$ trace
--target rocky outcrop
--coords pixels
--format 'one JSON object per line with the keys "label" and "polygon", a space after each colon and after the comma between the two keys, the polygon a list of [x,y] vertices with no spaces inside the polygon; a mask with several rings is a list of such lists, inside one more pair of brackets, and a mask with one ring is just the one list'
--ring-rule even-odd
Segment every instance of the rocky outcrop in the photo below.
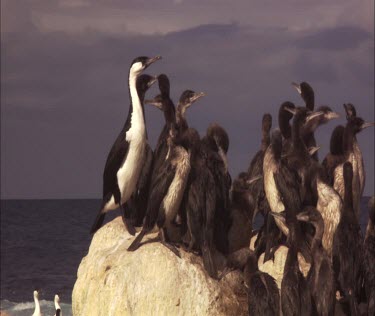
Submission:
{"label": "rocky outcrop", "polygon": [[147,243],[134,252],[126,252],[134,237],[128,234],[120,216],[100,229],[93,237],[87,256],[82,259],[73,291],[72,298],[73,314],[78,316],[113,315],[247,315],[246,295],[241,281],[242,275],[237,271],[232,272],[220,281],[213,280],[206,274],[200,257],[181,250],[181,258],[179,258],[159,242],[150,242],[157,234],[151,234],[143,240]]}

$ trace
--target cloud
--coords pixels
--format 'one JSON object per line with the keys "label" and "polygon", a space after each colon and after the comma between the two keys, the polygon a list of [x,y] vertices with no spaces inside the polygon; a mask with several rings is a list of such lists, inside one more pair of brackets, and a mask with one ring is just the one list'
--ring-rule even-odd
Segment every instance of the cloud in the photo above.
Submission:
{"label": "cloud", "polygon": [[302,48],[307,49],[339,50],[345,50],[358,48],[364,41],[372,40],[372,37],[370,33],[359,28],[353,27],[343,26],[330,29],[322,30],[314,33],[296,41],[297,45]]}
{"label": "cloud", "polygon": [[[20,20],[15,24],[8,23],[1,39],[1,89],[1,175],[2,197],[77,197],[100,197],[103,167],[110,148],[125,120],[129,104],[127,83],[128,65],[135,56],[161,54],[163,59],[146,70],[152,74],[166,73],[170,77],[172,98],[176,101],[185,88],[208,93],[187,112],[190,125],[204,134],[209,123],[216,121],[225,127],[230,137],[229,163],[232,176],[245,169],[260,145],[260,123],[264,112],[273,114],[275,127],[278,107],[286,99],[298,104],[302,101],[290,85],[291,81],[309,81],[316,91],[318,104],[328,104],[341,113],[343,102],[354,102],[363,117],[373,117],[373,54],[374,48],[360,29],[350,26],[352,49],[332,49],[327,39],[333,38],[332,32],[340,33],[342,26],[325,28],[315,31],[295,31],[278,23],[274,25],[250,25],[226,18],[222,20],[224,4],[212,11],[212,3],[204,2],[194,11],[192,5],[184,2],[178,5],[180,11],[174,14],[165,33],[151,34],[147,32],[136,34],[127,29],[123,32],[113,31],[110,26],[106,29],[94,21],[102,8],[96,1],[84,8],[59,7],[59,2],[36,2],[32,9],[5,1],[7,10]],[[54,13],[61,16],[74,15],[74,21],[84,17],[92,21],[92,27],[77,31],[74,27],[67,29],[62,22],[58,28],[40,27],[38,17]],[[163,117],[157,109],[145,108],[150,143],[154,145],[163,124]],[[370,130],[358,138],[363,149],[368,174],[374,174],[373,149],[374,137]],[[139,12],[145,4],[111,1],[102,14],[120,20],[125,3],[131,12]],[[331,122],[319,131],[317,138],[322,147],[320,158],[327,151],[330,133],[335,125],[344,121]],[[142,28],[149,28],[169,14],[153,7],[154,16],[147,24],[148,12],[143,17]],[[195,13],[191,22],[178,24],[175,20],[182,11],[188,19]],[[374,185],[372,177],[368,177],[366,192],[372,192]],[[207,14],[213,17],[199,24],[199,16]],[[151,97],[159,92],[154,86],[147,94]],[[109,10],[119,6],[118,16]],[[238,6],[245,12],[245,3]],[[173,0],[161,4],[163,8]],[[262,7],[261,3],[255,2],[254,6]],[[334,43],[335,48],[345,44]],[[337,40],[341,41],[346,38],[338,36]],[[239,21],[244,19],[238,12]]]}

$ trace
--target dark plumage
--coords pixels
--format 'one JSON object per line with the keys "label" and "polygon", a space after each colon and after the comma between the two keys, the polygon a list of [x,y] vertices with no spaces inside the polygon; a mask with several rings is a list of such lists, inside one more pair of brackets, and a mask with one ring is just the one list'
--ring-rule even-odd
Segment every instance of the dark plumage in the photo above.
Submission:
{"label": "dark plumage", "polygon": [[310,85],[306,82],[301,82],[303,83],[299,84],[293,82],[292,85],[296,88],[298,92],[301,96],[305,103],[305,105],[308,110],[313,111],[315,106],[315,96],[314,91]]}
{"label": "dark plumage", "polygon": [[105,166],[103,176],[103,187],[102,204],[90,232],[93,234],[100,228],[104,220],[105,213],[120,207],[122,211],[124,222],[129,232],[134,235],[135,231],[134,227],[129,221],[124,209],[123,204],[128,201],[132,194],[135,192],[137,183],[140,177],[141,169],[145,161],[145,149],[147,141],[147,136],[144,118],[143,102],[141,102],[140,98],[152,83],[154,79],[150,77],[141,77],[141,84],[137,84],[137,80],[144,69],[154,62],[160,59],[160,55],[154,58],[140,57],[136,58],[132,63],[129,72],[129,94],[131,99],[128,116],[123,128],[112,147],[108,155]]}
{"label": "dark plumage", "polygon": [[258,270],[257,258],[252,252],[247,259],[244,271],[244,283],[247,290],[248,304],[248,312],[249,316],[257,315],[270,316],[278,315],[280,308],[280,295],[275,280],[271,276]]}
{"label": "dark plumage", "polygon": [[335,127],[332,133],[330,141],[330,152],[327,154],[322,163],[322,166],[324,170],[326,180],[330,186],[333,186],[334,180],[334,171],[337,166],[342,163],[344,151],[343,146],[343,142],[344,126],[339,125]]}
{"label": "dark plumage", "polygon": [[310,223],[315,227],[315,233],[311,244],[312,264],[307,278],[307,282],[312,296],[312,302],[314,314],[321,315],[334,315],[335,305],[335,283],[331,260],[324,248],[323,249],[322,241],[324,229],[324,223],[321,214],[313,207],[306,207],[303,211],[297,215],[297,220]]}
{"label": "dark plumage", "polygon": [[216,203],[216,195],[217,191],[214,176],[209,168],[207,168],[207,160],[208,162],[207,152],[200,141],[198,133],[192,129],[188,129],[186,134],[190,138],[190,142],[192,147],[191,164],[191,170],[186,188],[184,199],[182,206],[186,213],[187,223],[189,238],[189,244],[188,251],[195,250],[202,254],[204,266],[208,274],[213,278],[218,278],[218,271],[216,261],[217,252],[214,240],[214,235]]}
{"label": "dark plumage", "polygon": [[181,203],[190,170],[190,154],[187,149],[178,143],[178,131],[176,130],[174,105],[169,96],[169,83],[168,78],[164,75],[158,77],[161,94],[149,103],[159,108],[163,111],[165,117],[167,130],[167,136],[159,139],[166,146],[165,150],[166,154],[163,153],[163,159],[159,164],[155,164],[152,174],[149,199],[147,210],[142,230],[130,246],[127,251],[134,251],[139,247],[143,236],[151,230],[156,223],[160,230],[161,242],[178,256],[179,254],[178,250],[170,244],[170,238],[169,234]]}
{"label": "dark plumage", "polygon": [[344,204],[341,216],[341,219],[336,230],[333,241],[333,268],[338,289],[349,302],[352,316],[358,314],[357,296],[359,297],[362,280],[361,268],[362,256],[362,239],[359,224],[353,208],[353,202],[352,185],[353,171],[352,166],[348,161],[343,166],[345,189]]}
{"label": "dark plumage", "polygon": [[[348,120],[343,133],[343,149],[344,153],[342,156],[342,162],[346,161],[352,163],[353,173],[353,181],[352,185],[353,193],[353,207],[358,219],[360,215],[360,200],[363,193],[365,182],[365,173],[362,153],[357,142],[356,135],[364,129],[375,125],[375,122],[365,122],[362,118],[355,116],[355,107],[351,104],[343,104],[347,113],[347,118]],[[344,199],[343,164],[339,164],[334,171],[334,188],[339,194]]]}
{"label": "dark plumage", "polygon": [[364,283],[366,295],[367,303],[367,315],[375,315],[375,272],[374,268],[375,266],[375,225],[375,195],[370,200],[368,205],[369,209],[369,218],[367,226],[365,239],[364,244],[364,259],[363,264],[364,276]]}
{"label": "dark plumage", "polygon": [[[319,126],[325,124],[331,120],[340,116],[336,112],[332,111],[330,107],[326,106],[320,106],[314,113],[321,113],[321,115],[316,115],[313,119],[309,120],[306,124],[302,126],[301,136],[307,148],[316,147],[316,143],[314,133]],[[314,160],[318,161],[318,155],[316,151],[312,156]]]}
{"label": "dark plumage", "polygon": [[269,206],[265,194],[264,190],[263,171],[263,166],[264,154],[270,144],[270,132],[272,125],[272,116],[268,113],[263,115],[262,124],[262,131],[261,148],[256,154],[252,160],[248,169],[248,179],[250,180],[255,178],[260,177],[260,181],[255,181],[248,185],[249,191],[250,191],[255,203],[255,209],[252,215],[254,218],[259,211],[264,215],[269,211]]}
{"label": "dark plumage", "polygon": [[291,102],[287,101],[282,104],[281,105],[279,109],[278,118],[279,127],[283,138],[282,149],[283,147],[283,153],[287,153],[290,149],[291,145],[292,129],[290,123],[290,121],[293,117],[293,113],[289,110],[291,110],[295,109],[295,105]]}
{"label": "dark plumage", "polygon": [[228,165],[226,156],[229,146],[229,138],[225,130],[217,124],[211,124],[208,128],[205,136],[202,140],[203,149],[207,158],[206,161],[206,165],[210,170],[214,178],[216,195],[215,202],[214,233],[214,240],[216,247],[221,253],[226,254],[229,246],[228,241],[228,232],[231,225],[229,192],[231,185],[231,178],[228,171]]}

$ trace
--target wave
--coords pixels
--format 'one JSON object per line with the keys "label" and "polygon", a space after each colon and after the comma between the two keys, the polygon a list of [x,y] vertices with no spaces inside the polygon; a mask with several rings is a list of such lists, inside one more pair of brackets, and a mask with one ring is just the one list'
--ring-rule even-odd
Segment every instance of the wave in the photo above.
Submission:
{"label": "wave", "polygon": [[[1,311],[6,313],[10,316],[30,316],[33,312],[35,308],[34,301],[30,302],[12,302],[5,299],[0,301]],[[52,301],[40,300],[40,305],[41,311],[43,315],[54,315],[55,311],[54,302]],[[72,316],[72,305],[70,304],[60,303],[61,308],[64,316]]]}

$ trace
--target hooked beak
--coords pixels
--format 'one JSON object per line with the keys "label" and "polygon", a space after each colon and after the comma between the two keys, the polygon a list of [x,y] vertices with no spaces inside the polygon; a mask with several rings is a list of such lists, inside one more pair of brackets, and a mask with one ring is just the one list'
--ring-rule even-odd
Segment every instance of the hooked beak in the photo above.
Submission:
{"label": "hooked beak", "polygon": [[326,115],[326,117],[329,121],[330,120],[337,118],[341,117],[340,116],[337,112],[332,112],[334,111],[330,112]]}
{"label": "hooked beak", "polygon": [[310,156],[314,155],[321,147],[319,146],[311,146],[313,147],[309,147],[308,150]]}
{"label": "hooked beak", "polygon": [[309,221],[309,217],[308,216],[305,212],[302,212],[296,215],[297,220],[307,222]]}
{"label": "hooked beak", "polygon": [[375,126],[375,122],[366,122],[361,125],[361,130],[366,129],[364,128]]}
{"label": "hooked beak", "polygon": [[297,113],[297,109],[296,108],[284,107],[284,111],[285,110],[289,112],[294,115]]}
{"label": "hooked beak", "polygon": [[313,112],[307,116],[306,121],[306,123],[317,117],[323,116],[324,114],[324,112],[322,111],[316,111],[318,112]]}
{"label": "hooked beak", "polygon": [[246,181],[246,183],[250,185],[251,184],[263,178],[261,177],[263,176],[256,176],[258,177],[254,177]]}
{"label": "hooked beak", "polygon": [[146,68],[152,64],[153,63],[161,59],[162,57],[159,55],[156,56],[148,59],[145,64],[145,68]]}
{"label": "hooked beak", "polygon": [[149,88],[157,81],[157,77],[155,76],[153,76],[153,80],[152,78],[148,83],[148,88]]}
{"label": "hooked beak", "polygon": [[192,97],[191,102],[194,102],[200,98],[206,95],[204,92],[199,92],[201,93],[194,93],[196,94]]}
{"label": "hooked beak", "polygon": [[302,93],[300,85],[294,82],[291,83],[292,85],[298,92],[300,95]]}
{"label": "hooked beak", "polygon": [[285,211],[284,211],[280,213],[272,212],[272,211],[268,213],[273,216],[275,218],[280,220],[285,223],[286,222],[285,215]]}
{"label": "hooked beak", "polygon": [[158,100],[153,99],[149,100],[145,100],[144,103],[145,104],[151,105],[156,107],[161,110],[162,110],[162,103]]}

